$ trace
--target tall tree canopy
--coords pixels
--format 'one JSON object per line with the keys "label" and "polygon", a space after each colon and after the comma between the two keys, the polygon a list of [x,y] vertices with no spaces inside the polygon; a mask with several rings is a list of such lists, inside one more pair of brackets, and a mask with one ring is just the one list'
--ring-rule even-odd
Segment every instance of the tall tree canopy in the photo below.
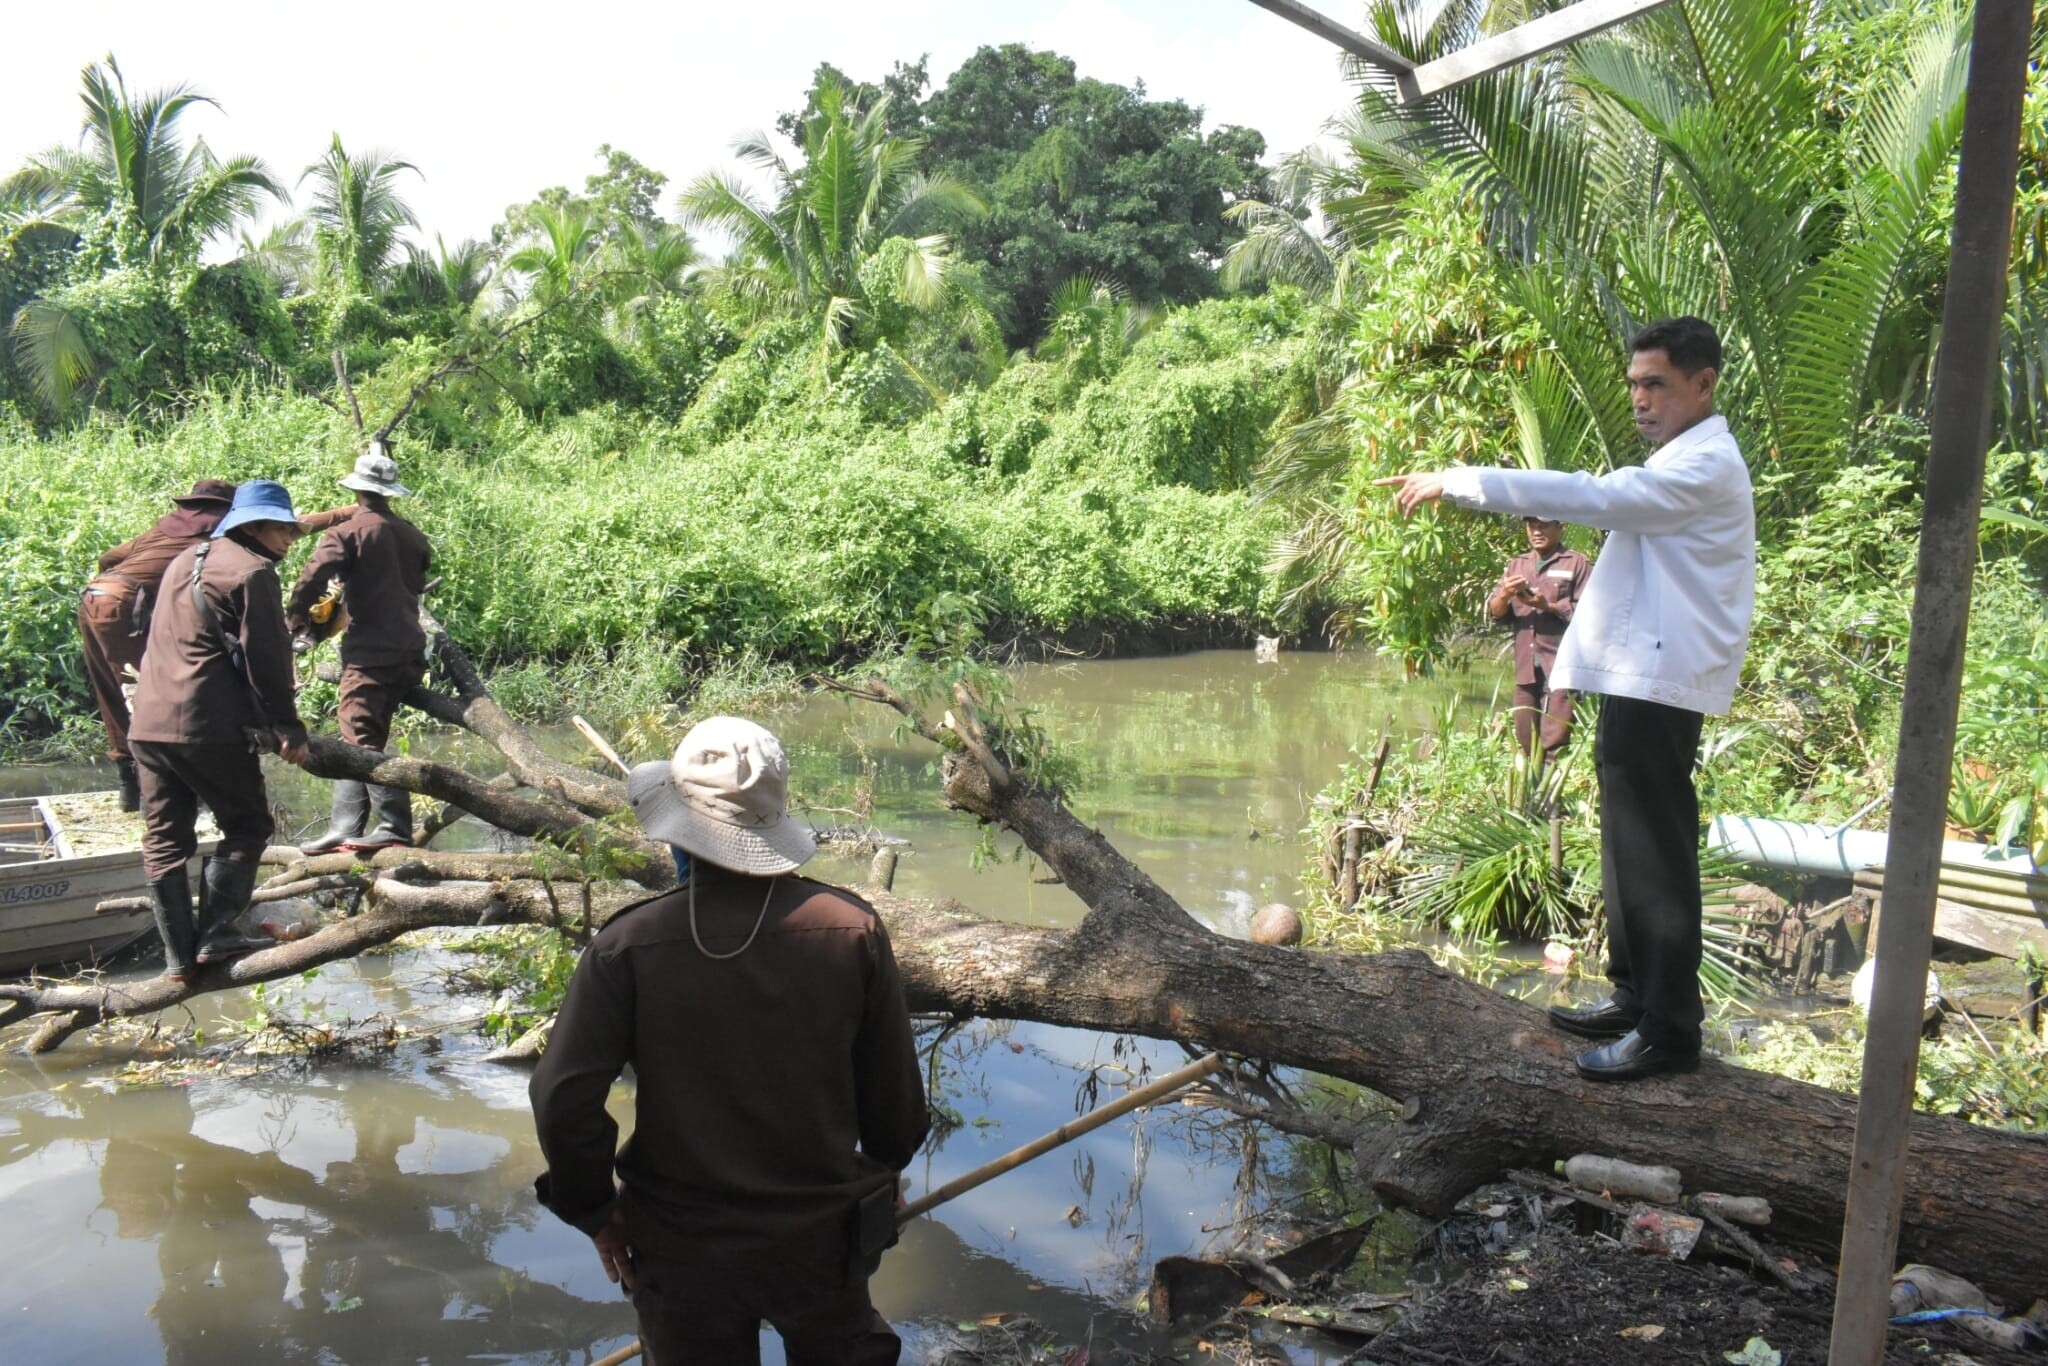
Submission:
{"label": "tall tree canopy", "polygon": [[1071,58],[1008,43],[981,49],[927,98],[926,62],[900,63],[876,86],[852,82],[829,64],[820,67],[803,115],[786,115],[779,126],[789,133],[817,108],[818,92],[829,84],[844,86],[856,102],[888,96],[886,124],[894,134],[923,138],[925,168],[979,189],[988,201],[986,214],[950,225],[960,258],[980,264],[990,297],[1000,302],[1006,341],[1015,348],[1045,336],[1057,291],[1075,276],[1109,283],[1134,300],[1154,305],[1188,302],[1214,294],[1216,266],[1241,230],[1225,217],[1230,204],[1265,197],[1264,138],[1255,130],[1227,126],[1202,135],[1203,110],[1180,101],[1149,101],[1143,89],[1078,76]]}

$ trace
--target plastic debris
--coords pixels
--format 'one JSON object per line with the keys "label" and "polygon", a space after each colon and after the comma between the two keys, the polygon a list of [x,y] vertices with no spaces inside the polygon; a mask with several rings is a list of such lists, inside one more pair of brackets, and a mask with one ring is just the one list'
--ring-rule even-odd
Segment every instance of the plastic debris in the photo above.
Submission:
{"label": "plastic debris", "polygon": [[1649,1255],[1659,1255],[1681,1260],[1689,1256],[1700,1238],[1705,1222],[1698,1218],[1648,1206],[1637,1206],[1622,1229],[1621,1243],[1630,1250]]}
{"label": "plastic debris", "polygon": [[1772,1212],[1768,1201],[1761,1197],[1745,1196],[1731,1196],[1718,1193],[1702,1192],[1696,1198],[1700,1205],[1713,1211],[1731,1222],[1758,1227],[1769,1226]]}
{"label": "plastic debris", "polygon": [[1564,1162],[1563,1174],[1569,1183],[1583,1190],[1606,1193],[1613,1196],[1640,1198],[1673,1205],[1679,1200],[1682,1188],[1680,1172],[1667,1166],[1646,1166],[1598,1155],[1580,1154]]}
{"label": "plastic debris", "polygon": [[1922,1264],[1908,1264],[1895,1273],[1892,1282],[1890,1304],[1893,1324],[1950,1321],[1988,1343],[2013,1351],[2048,1343],[2048,1332],[2029,1315],[2007,1320],[1999,1307],[1975,1284],[1959,1276]]}

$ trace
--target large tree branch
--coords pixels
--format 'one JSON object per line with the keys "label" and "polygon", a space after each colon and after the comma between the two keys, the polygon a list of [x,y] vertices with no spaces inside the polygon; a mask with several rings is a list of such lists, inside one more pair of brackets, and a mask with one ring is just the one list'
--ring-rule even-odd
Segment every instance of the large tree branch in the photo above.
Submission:
{"label": "large tree branch", "polygon": [[546,880],[443,883],[431,886],[408,884],[387,874],[370,884],[362,914],[332,921],[312,935],[201,970],[188,985],[164,976],[125,982],[0,982],[0,1026],[40,1014],[52,1016],[25,1045],[32,1054],[49,1051],[77,1030],[107,1019],[159,1012],[204,994],[293,976],[388,943],[409,932],[432,927],[531,924],[581,933],[593,932],[646,893],[620,884],[591,885],[586,900],[584,883],[564,895]]}

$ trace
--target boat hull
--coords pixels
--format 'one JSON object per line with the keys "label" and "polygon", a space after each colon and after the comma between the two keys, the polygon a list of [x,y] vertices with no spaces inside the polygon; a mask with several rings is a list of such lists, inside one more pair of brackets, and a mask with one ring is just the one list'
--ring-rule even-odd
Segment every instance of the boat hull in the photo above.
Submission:
{"label": "boat hull", "polygon": [[[44,847],[56,850],[57,857],[29,856],[23,848],[27,840],[0,841],[10,861],[0,862],[0,975],[11,976],[98,963],[124,950],[155,929],[148,909],[99,910],[101,902],[147,895],[140,848],[122,849],[82,856],[71,854],[60,823],[51,816],[47,799],[0,799],[0,824],[19,829],[38,819],[45,825]],[[199,860],[212,851],[215,841],[204,841],[192,864],[195,879]]]}

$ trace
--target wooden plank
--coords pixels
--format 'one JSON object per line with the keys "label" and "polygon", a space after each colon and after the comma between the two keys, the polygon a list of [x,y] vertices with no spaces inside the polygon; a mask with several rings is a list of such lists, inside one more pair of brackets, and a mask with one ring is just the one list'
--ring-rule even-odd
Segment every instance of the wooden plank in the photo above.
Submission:
{"label": "wooden plank", "polygon": [[1342,24],[1299,0],[1251,0],[1257,5],[1332,43],[1341,49],[1403,79],[1417,68],[1409,59],[1373,39]]}
{"label": "wooden plank", "polygon": [[1411,104],[1520,63],[1540,54],[1569,44],[1669,4],[1672,0],[1580,0],[1527,22],[1507,31],[1413,68],[1412,74],[1399,77],[1403,103]]}
{"label": "wooden plank", "polygon": [[1829,1355],[1830,1366],[1874,1366],[1885,1358],[1890,1292],[1902,1218],[1923,1006],[1978,544],[1978,526],[1995,396],[2003,378],[2000,356],[2033,12],[2032,0],[1977,0],[1971,41],[1952,234],[1929,422],[1930,432],[1887,855],[1894,868],[1888,913],[1873,943],[1877,963],[1851,1160]]}

